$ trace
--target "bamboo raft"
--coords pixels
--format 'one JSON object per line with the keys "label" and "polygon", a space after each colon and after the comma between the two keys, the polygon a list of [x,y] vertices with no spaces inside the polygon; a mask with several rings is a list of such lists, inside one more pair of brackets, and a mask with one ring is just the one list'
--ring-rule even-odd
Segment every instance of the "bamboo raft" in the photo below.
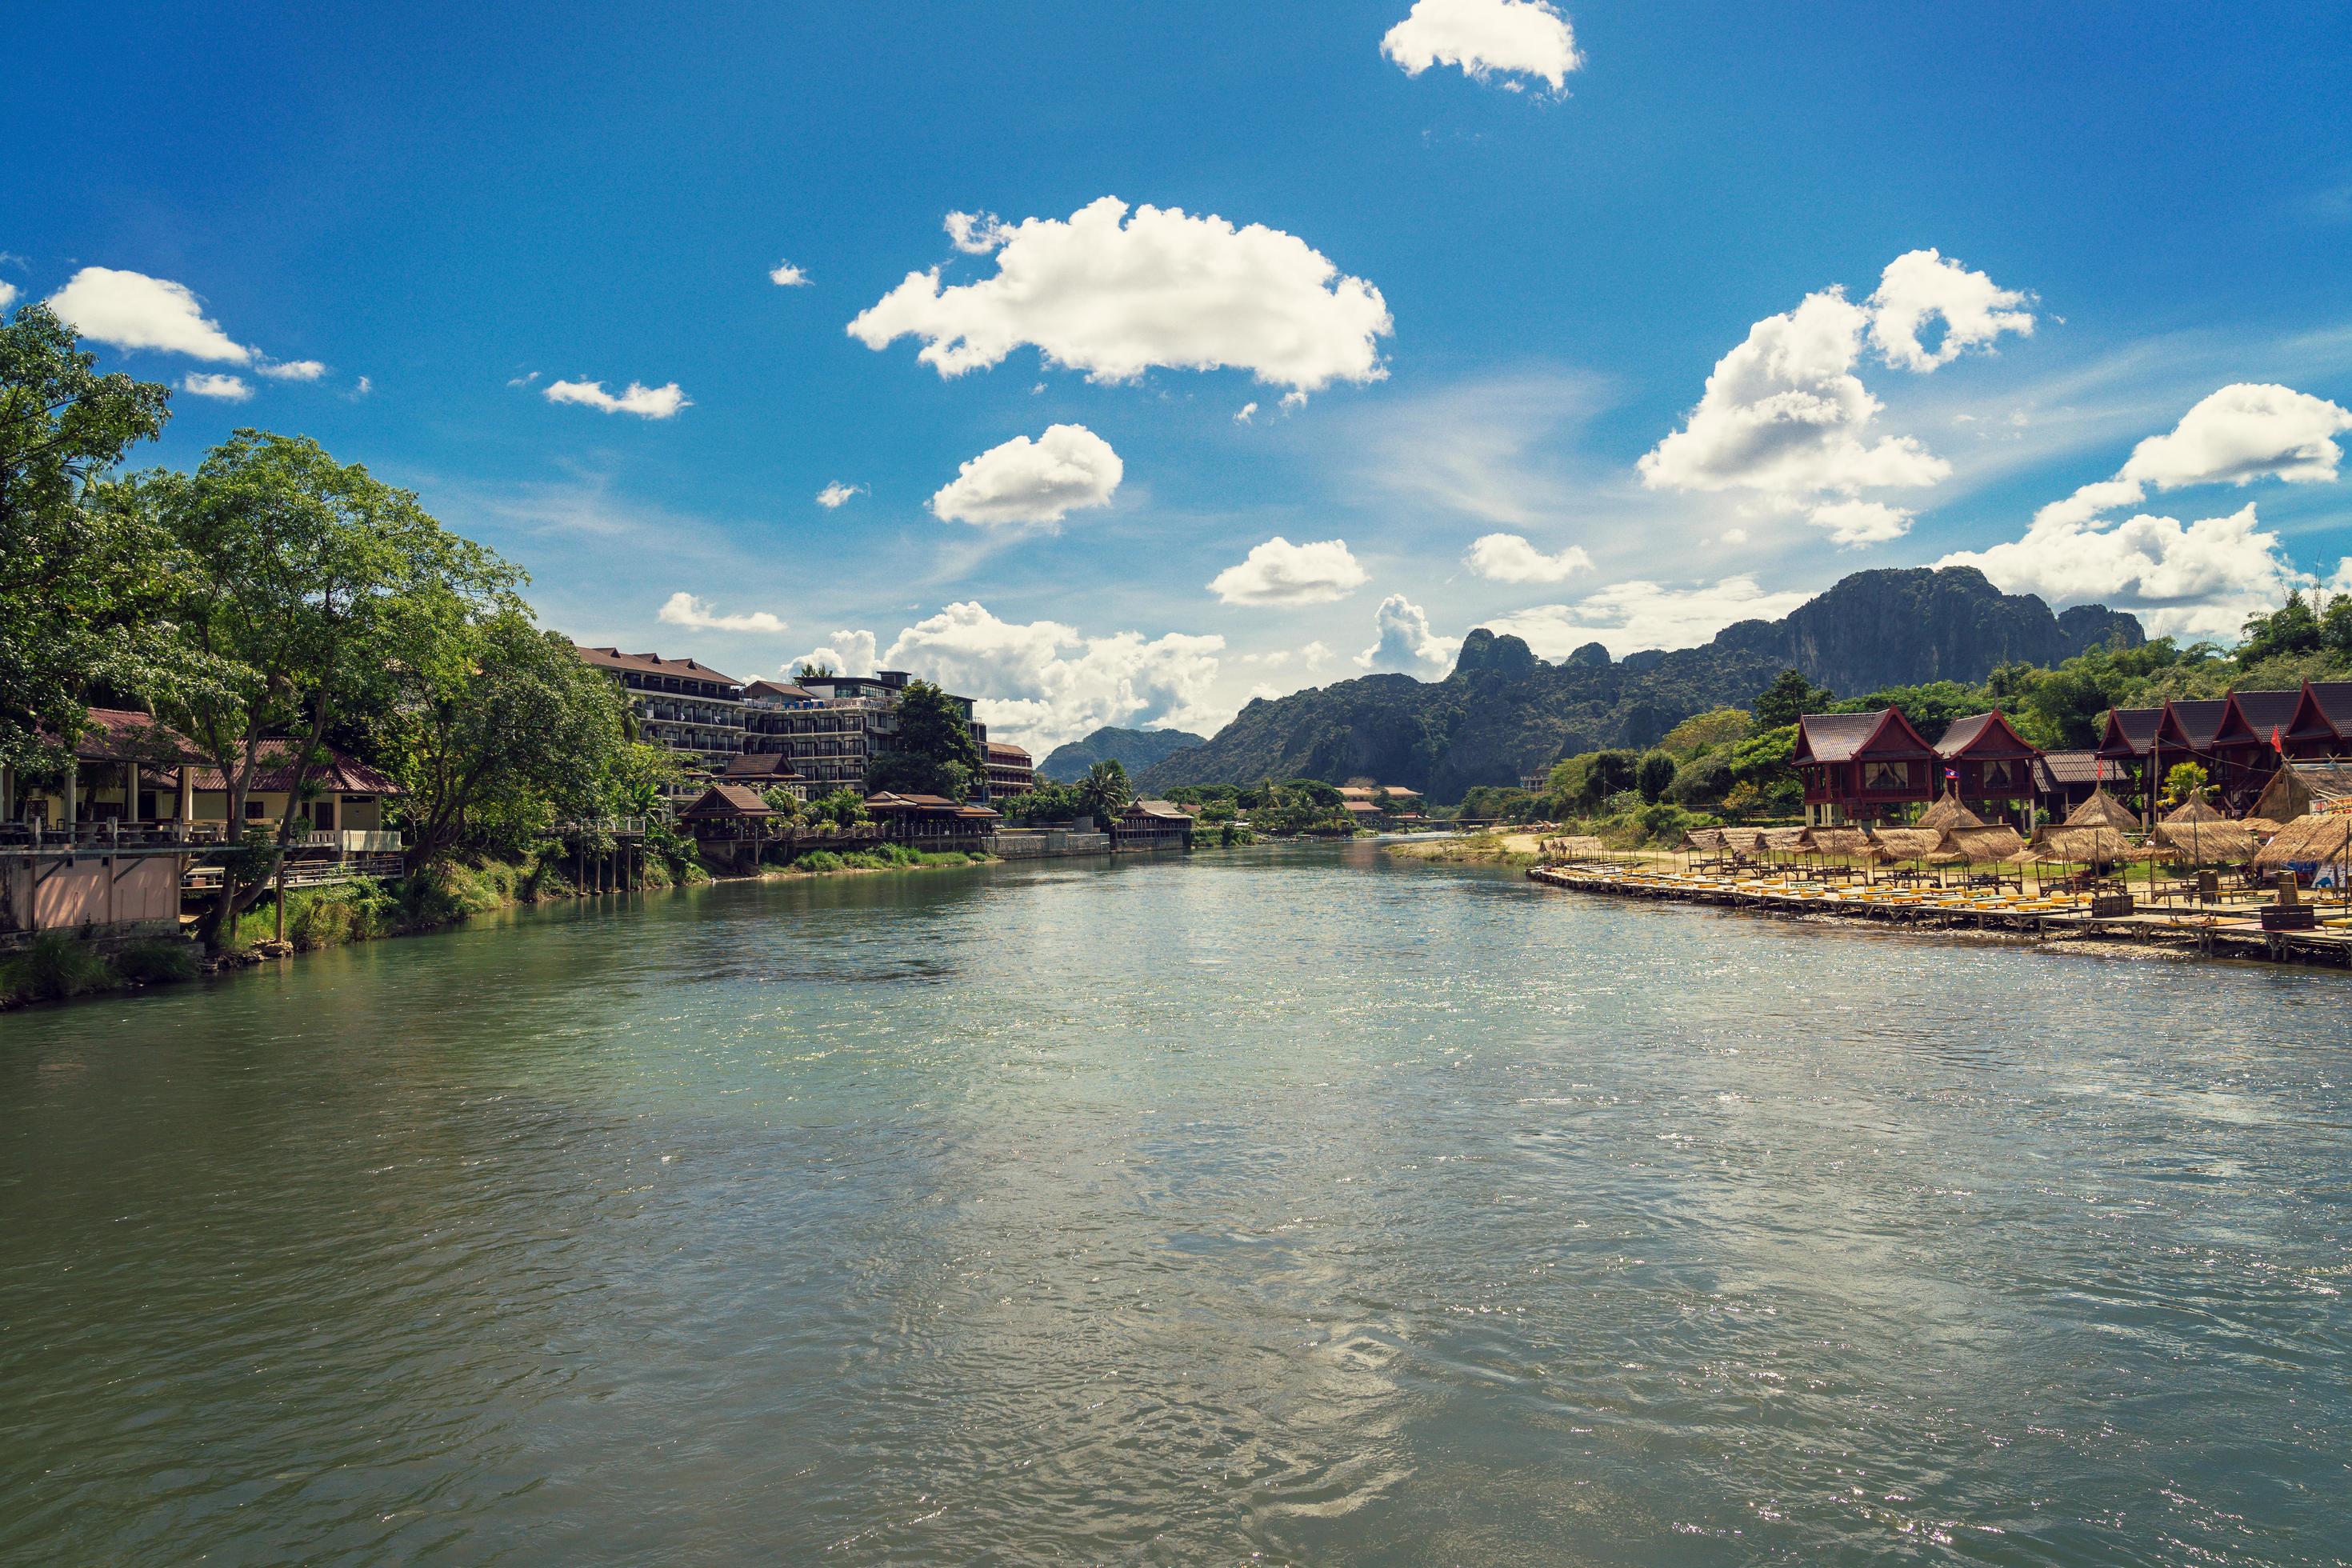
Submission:
{"label": "bamboo raft", "polygon": [[1531,867],[1529,879],[1580,892],[1616,898],[1660,900],[1787,917],[1849,919],[1923,931],[1959,931],[2036,942],[2092,940],[2128,942],[2183,954],[2352,967],[2352,919],[2330,919],[2313,931],[2263,931],[2257,907],[2196,911],[2172,910],[2094,915],[2087,893],[2047,892],[2036,896],[1952,888],[1881,888],[1785,882],[1774,879],[1699,875],[1652,868],[1588,862]]}

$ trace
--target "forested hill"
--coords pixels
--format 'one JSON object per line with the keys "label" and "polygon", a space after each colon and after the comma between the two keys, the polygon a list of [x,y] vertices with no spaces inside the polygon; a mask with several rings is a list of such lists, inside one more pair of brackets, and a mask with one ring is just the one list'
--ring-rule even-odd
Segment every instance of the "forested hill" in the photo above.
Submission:
{"label": "forested hill", "polygon": [[2145,640],[2137,617],[2092,605],[2054,615],[2038,596],[2002,595],[1975,568],[1878,570],[1853,574],[1780,620],[1736,623],[1702,648],[1635,653],[1614,662],[1597,642],[1552,665],[1537,658],[1521,639],[1476,629],[1465,640],[1454,672],[1437,683],[1382,674],[1251,703],[1210,742],[1171,756],[1141,774],[1140,787],[1150,793],[1182,784],[1310,777],[1338,782],[1358,775],[1412,787],[1447,804],[1475,784],[1511,784],[1563,755],[1607,747],[1647,747],[1691,714],[1746,703],[1780,671],[1790,668],[1844,696],[1933,680],[1981,681],[1997,665],[2021,660],[2046,667],[2117,637],[2126,647]]}
{"label": "forested hill", "polygon": [[1206,738],[1192,732],[1175,730],[1151,731],[1103,727],[1076,742],[1055,748],[1037,767],[1039,776],[1059,783],[1074,783],[1084,777],[1096,762],[1118,760],[1130,775],[1138,774],[1181,750],[1204,745]]}

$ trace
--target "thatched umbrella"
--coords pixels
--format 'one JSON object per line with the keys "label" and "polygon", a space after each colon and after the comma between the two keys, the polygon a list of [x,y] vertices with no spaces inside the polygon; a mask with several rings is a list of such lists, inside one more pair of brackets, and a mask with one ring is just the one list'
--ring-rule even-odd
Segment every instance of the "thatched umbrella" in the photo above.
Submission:
{"label": "thatched umbrella", "polygon": [[2004,824],[1953,828],[1943,834],[1944,848],[1960,859],[1969,863],[1993,862],[2005,859],[2026,847],[2025,841],[2014,829]]}
{"label": "thatched umbrella", "polygon": [[2242,824],[2225,821],[2209,822],[2197,820],[2181,824],[2168,819],[2156,827],[2155,837],[2184,863],[2196,866],[2244,865],[2253,858],[2257,846],[2254,835]]}
{"label": "thatched umbrella", "polygon": [[2032,847],[2050,861],[2101,867],[2129,858],[2133,848],[2121,832],[2111,826],[2044,826],[2035,836]]}
{"label": "thatched umbrella", "polygon": [[2256,816],[2250,816],[2242,819],[2239,825],[2246,828],[2259,838],[2266,839],[2277,833],[2283,825],[2278,821]]}
{"label": "thatched umbrella", "polygon": [[1947,793],[1931,805],[1914,825],[1917,828],[1942,831],[1956,827],[1981,827],[1984,823],[1960,802],[1955,790],[1948,789]]}
{"label": "thatched umbrella", "polygon": [[2139,826],[2139,816],[2118,799],[2105,791],[2102,783],[2091,796],[2069,813],[2063,826],[2070,827],[2106,827],[2121,831],[2132,831]]}
{"label": "thatched umbrella", "polygon": [[2165,824],[2213,823],[2227,821],[2225,815],[2199,798],[2193,796],[2162,819]]}
{"label": "thatched umbrella", "polygon": [[2332,870],[2335,883],[2342,889],[2352,873],[2352,815],[2336,814],[2326,816],[2303,816],[2284,824],[2253,858],[2257,870],[2267,874],[2289,869],[2314,879]]}

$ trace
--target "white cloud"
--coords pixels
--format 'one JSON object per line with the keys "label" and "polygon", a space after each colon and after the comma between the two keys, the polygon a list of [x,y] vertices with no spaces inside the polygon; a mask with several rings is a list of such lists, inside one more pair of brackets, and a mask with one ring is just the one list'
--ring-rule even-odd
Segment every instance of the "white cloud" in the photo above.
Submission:
{"label": "white cloud", "polygon": [[363,374],[358,377],[352,390],[348,395],[351,400],[355,401],[367,396],[373,391],[372,378]]}
{"label": "white cloud", "polygon": [[675,381],[655,389],[632,381],[618,396],[607,392],[602,381],[566,381],[552,382],[542,394],[550,402],[589,405],[609,414],[625,412],[653,419],[667,419],[692,404]]}
{"label": "white cloud", "polygon": [[18,296],[19,290],[16,285],[4,281],[0,281],[0,310],[5,310]]}
{"label": "white cloud", "polygon": [[506,384],[509,387],[522,387],[530,385],[537,382],[543,373],[534,370],[526,374],[509,379]]}
{"label": "white cloud", "polygon": [[743,633],[779,633],[786,629],[786,623],[772,613],[761,611],[722,616],[709,604],[683,590],[675,593],[661,605],[657,617],[664,623],[696,630]]}
{"label": "white cloud", "polygon": [[957,211],[947,214],[942,226],[955,249],[965,254],[981,255],[992,253],[1004,244],[1012,232],[994,213],[969,213]]}
{"label": "white cloud", "polygon": [[1678,589],[1652,581],[1634,580],[1614,584],[1572,604],[1540,606],[1484,622],[1495,633],[1518,636],[1544,658],[1559,659],[1586,643],[1599,641],[1616,657],[1648,648],[1674,649],[1702,645],[1728,625],[1746,619],[1774,619],[1784,616],[1813,595],[1802,592],[1766,593],[1751,576],[1740,575]]}
{"label": "white cloud", "polygon": [[1253,417],[1260,406],[1255,400],[1247,403],[1233,416],[1234,423],[1246,425],[1252,422]]}
{"label": "white cloud", "polygon": [[1049,426],[1036,441],[1019,436],[961,465],[958,478],[932,496],[929,507],[942,521],[969,522],[984,526],[1057,524],[1070,510],[1107,506],[1123,479],[1123,464],[1109,444],[1083,426],[1059,424]]}
{"label": "white cloud", "polygon": [[1310,668],[1328,663],[1337,657],[1335,651],[1319,639],[1304,645],[1298,651],[1301,658]]}
{"label": "white cloud", "polygon": [[1381,40],[1381,52],[1414,78],[1435,64],[1457,66],[1470,78],[1483,81],[1495,72],[1538,77],[1556,91],[1563,89],[1566,75],[1582,65],[1569,20],[1546,0],[1417,0],[1406,18],[1393,26]]}
{"label": "white cloud", "polygon": [[1937,566],[1973,565],[2006,592],[2037,594],[2054,605],[2097,602],[2137,615],[2151,634],[2235,638],[2249,615],[2274,607],[2303,577],[2281,552],[2277,535],[2261,530],[2252,503],[2231,514],[2193,521],[2141,514],[2110,526],[2079,519],[2039,517],[2022,538],[1978,552],[1955,552],[1936,563]]}
{"label": "white cloud", "polygon": [[1882,405],[1853,374],[1871,316],[1834,289],[1809,296],[1795,310],[1758,321],[1745,341],[1718,362],[1684,428],[1668,436],[1637,464],[1644,484],[1654,489],[1703,490],[1753,489],[1788,506],[1820,494],[1849,494],[1864,488],[1914,488],[1933,485],[1950,474],[1950,465],[1908,437],[1874,437],[1873,424]]}
{"label": "white cloud", "polygon": [[188,373],[181,379],[180,387],[190,394],[209,398],[236,402],[247,401],[253,395],[253,389],[243,378],[234,374],[209,373]]}
{"label": "white cloud", "polygon": [[152,349],[182,353],[200,360],[245,363],[252,360],[254,351],[233,341],[217,323],[206,318],[196,296],[183,284],[131,271],[86,266],[47,302],[59,317],[83,336],[121,349]]}
{"label": "white cloud", "polygon": [[977,700],[977,712],[996,738],[1012,740],[1037,752],[1108,724],[1213,730],[1224,710],[1213,706],[1211,692],[1219,670],[1223,637],[1171,633],[1153,639],[1135,631],[1090,637],[1066,625],[1046,620],[1025,624],[1002,621],[979,603],[958,603],[903,631],[888,650],[886,661]]}
{"label": "white cloud", "polygon": [[803,666],[814,665],[844,675],[871,674],[879,668],[877,637],[871,631],[844,629],[832,632],[827,642],[793,659],[782,666],[782,673],[789,677]]}
{"label": "white cloud", "polygon": [[829,510],[836,510],[863,490],[866,487],[847,485],[836,480],[830,482],[820,490],[814,498],[817,504]]}
{"label": "white cloud", "polygon": [[[1907,252],[1886,266],[1872,301],[1871,338],[1889,364],[1923,373],[1949,363],[1971,347],[1990,347],[2002,331],[2031,336],[2036,321],[2031,312],[2018,308],[2030,302],[2028,294],[1999,288],[1985,273],[1968,270],[1962,264],[1930,248]],[[1931,319],[1941,317],[1945,331],[1939,346],[1930,349],[1922,342],[1920,331]]]}
{"label": "white cloud", "polygon": [[1253,548],[1243,562],[1223,570],[1207,585],[1227,605],[1281,605],[1332,602],[1345,597],[1367,581],[1367,574],[1341,539],[1295,544],[1277,535]]}
{"label": "white cloud", "polygon": [[[1889,363],[1927,374],[1971,348],[1989,349],[2002,331],[2031,333],[2035,319],[2018,307],[2027,300],[1928,248],[1900,255],[1885,268],[1877,291],[1856,304],[1837,286],[1809,295],[1794,310],[1754,323],[1747,339],[1719,361],[1683,428],[1669,435],[1638,462],[1643,484],[1654,489],[1709,491],[1748,490],[1781,510],[1799,510],[1828,498],[1850,500],[1865,489],[1928,488],[1949,477],[1952,466],[1909,436],[1880,436],[1874,426],[1883,406],[1855,374],[1867,340]],[[1826,508],[1812,520],[1849,544],[1896,537],[1897,509],[1883,506],[1865,516],[1850,509]],[[1929,349],[1919,334],[1931,319],[1943,323],[1942,341]]]}
{"label": "white cloud", "polygon": [[1592,570],[1593,561],[1588,552],[1578,546],[1570,546],[1555,553],[1544,553],[1521,535],[1499,532],[1484,535],[1474,542],[1465,560],[1477,574],[1495,581],[1517,584],[1550,584],[1564,581],[1577,573]]}
{"label": "white cloud", "polygon": [[777,286],[789,288],[809,286],[813,281],[803,269],[787,260],[780,260],[779,264],[769,271],[768,276],[771,281]]}
{"label": "white cloud", "polygon": [[1875,500],[1848,500],[1813,506],[1807,513],[1808,521],[1830,531],[1832,541],[1843,547],[1890,542],[1908,532],[1914,512]]}
{"label": "white cloud", "polygon": [[323,363],[314,360],[294,361],[255,364],[253,368],[260,375],[277,380],[299,382],[314,382],[324,376],[328,368]]}
{"label": "white cloud", "polygon": [[1400,595],[1392,595],[1383,600],[1375,612],[1376,642],[1355,658],[1355,664],[1366,670],[1442,676],[1449,668],[1460,646],[1460,639],[1439,637],[1432,629],[1426,613]]}
{"label": "white cloud", "polygon": [[1364,383],[1383,377],[1375,341],[1392,328],[1379,289],[1361,279],[1341,276],[1331,262],[1295,236],[1256,225],[1237,228],[1222,218],[1146,205],[1137,208],[1107,195],[1063,220],[1037,217],[980,233],[996,255],[997,273],[972,284],[942,288],[939,270],[915,273],[849,324],[848,333],[877,351],[908,334],[925,342],[918,357],[947,378],[997,364],[1021,344],[1034,344],[1048,363],[1082,371],[1096,382],[1130,381],[1154,366],[1196,369],[1235,367],[1304,395],[1339,380]]}
{"label": "white cloud", "polygon": [[2352,411],[2277,384],[2241,384],[2221,387],[2192,406],[2169,433],[2142,439],[2114,479],[2091,482],[2036,512],[2033,530],[2070,528],[2147,499],[2149,486],[2162,491],[2225,481],[2241,487],[2264,478],[2293,483],[2331,482],[2336,479],[2343,454],[2334,437],[2352,427]]}

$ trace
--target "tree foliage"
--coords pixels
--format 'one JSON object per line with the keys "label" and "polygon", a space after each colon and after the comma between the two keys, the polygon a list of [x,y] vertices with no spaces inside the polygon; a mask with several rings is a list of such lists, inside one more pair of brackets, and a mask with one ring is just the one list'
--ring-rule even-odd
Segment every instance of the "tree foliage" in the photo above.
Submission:
{"label": "tree foliage", "polygon": [[959,705],[934,683],[914,680],[900,693],[895,712],[897,730],[891,747],[877,755],[868,765],[866,783],[869,792],[934,795],[960,802],[967,799],[984,776],[984,757]]}

